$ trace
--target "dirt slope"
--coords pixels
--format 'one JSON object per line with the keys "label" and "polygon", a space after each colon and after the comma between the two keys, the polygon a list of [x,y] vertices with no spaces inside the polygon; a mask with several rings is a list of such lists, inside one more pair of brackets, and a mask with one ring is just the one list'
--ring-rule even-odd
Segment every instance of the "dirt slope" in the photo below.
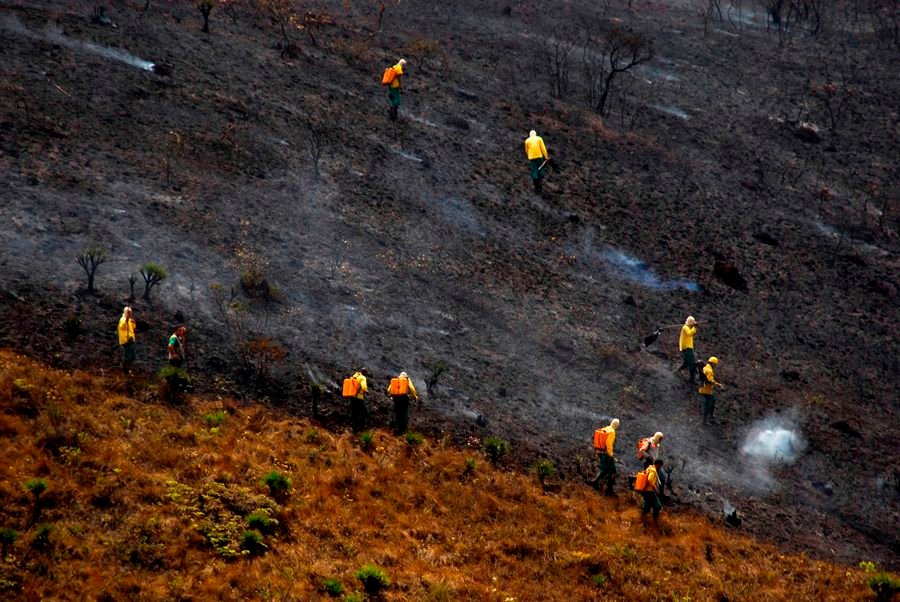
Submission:
{"label": "dirt slope", "polygon": [[[373,36],[371,14],[334,12],[338,27],[323,29],[316,48],[303,39],[299,58],[279,59],[278,37],[263,20],[241,15],[236,24],[219,15],[209,36],[199,34],[199,16],[187,6],[161,4],[145,15],[127,4],[109,11],[116,28],[90,24],[88,3],[4,3],[2,60],[2,169],[8,177],[0,205],[2,342],[71,366],[114,367],[116,349],[109,335],[128,293],[127,277],[146,261],[161,263],[171,273],[149,303],[137,300],[143,369],[156,370],[167,331],[183,316],[191,328],[198,388],[243,392],[256,387],[234,371],[235,348],[209,293],[209,284],[237,285],[243,273],[261,274],[278,291],[279,303],[247,299],[246,328],[279,341],[290,354],[261,392],[308,414],[310,379],[335,387],[348,369],[365,363],[380,387],[394,370],[407,369],[420,386],[437,360],[449,365],[438,390],[414,416],[419,427],[450,432],[459,441],[492,433],[511,439],[523,466],[539,455],[553,458],[566,476],[580,476],[590,430],[614,414],[623,420],[621,458],[636,468],[630,449],[637,438],[662,429],[682,500],[718,514],[726,500],[738,507],[748,531],[849,563],[868,558],[896,564],[898,493],[892,486],[897,418],[897,203],[878,227],[883,198],[896,200],[897,99],[896,49],[835,18],[828,37],[792,36],[782,45],[760,20],[714,24],[706,36],[696,14],[678,3],[639,5],[633,13],[576,1],[548,11],[538,2],[402,5],[389,9],[383,32]],[[606,31],[620,23],[652,38],[657,57],[634,73],[605,122],[581,104],[576,83],[566,99],[551,99],[536,56],[545,40],[588,21]],[[677,351],[676,330],[666,331],[655,349],[642,349],[641,337],[691,314],[714,322],[698,336],[698,351],[721,357],[720,425],[701,430],[694,389],[670,373]],[[789,121],[798,115],[825,124],[824,107],[806,91],[823,80],[825,65],[854,73],[854,95],[838,127],[815,145],[798,140]],[[807,448],[796,463],[764,471],[738,451],[753,424],[774,416],[802,436]],[[531,127],[541,132],[564,171],[551,175],[542,198],[531,193],[520,144]],[[378,73],[400,54],[410,61],[408,88],[397,128],[388,122]],[[86,296],[72,255],[91,242],[102,242],[112,255],[98,275],[99,296]],[[171,68],[171,77],[147,71],[95,48],[111,48]],[[746,291],[732,288],[714,275],[715,262],[732,264],[746,281]],[[317,177],[310,158],[310,118],[326,143]],[[342,425],[346,410],[337,398],[322,406],[327,420]],[[622,268],[620,252],[645,264]],[[683,280],[700,285],[701,293],[671,283]],[[65,318],[82,325],[66,335]],[[380,421],[387,401],[374,398]]]}

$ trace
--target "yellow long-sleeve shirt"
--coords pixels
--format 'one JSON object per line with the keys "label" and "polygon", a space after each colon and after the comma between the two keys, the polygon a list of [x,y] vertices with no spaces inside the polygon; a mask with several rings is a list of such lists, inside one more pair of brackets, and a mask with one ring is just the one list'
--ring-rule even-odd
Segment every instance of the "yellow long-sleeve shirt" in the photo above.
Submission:
{"label": "yellow long-sleeve shirt", "polygon": [[359,399],[364,399],[365,394],[367,391],[367,381],[366,377],[359,372],[357,372],[351,377],[358,381],[360,386],[358,391],[355,397]]}
{"label": "yellow long-sleeve shirt", "polygon": [[614,457],[614,444],[616,436],[616,431],[610,425],[601,429],[607,433],[606,444],[606,452],[609,457]]}
{"label": "yellow long-sleeve shirt", "polygon": [[133,318],[127,319],[122,315],[117,327],[118,335],[119,345],[124,345],[130,341],[133,342],[135,339],[135,321]]}
{"label": "yellow long-sleeve shirt", "polygon": [[658,477],[657,470],[655,465],[651,465],[646,469],[647,479],[647,484],[644,491],[657,491]]}
{"label": "yellow long-sleeve shirt", "polygon": [[545,159],[549,160],[549,156],[541,136],[531,136],[524,141],[526,155],[529,160],[536,159],[543,157]]}
{"label": "yellow long-sleeve shirt", "polygon": [[680,351],[684,351],[686,349],[693,349],[693,338],[697,332],[697,328],[689,326],[686,324],[682,326],[679,341],[679,347]]}
{"label": "yellow long-sleeve shirt", "polygon": [[703,372],[707,380],[705,384],[698,389],[699,394],[712,395],[713,393],[713,388],[715,384],[719,384],[715,380],[714,372],[711,364],[706,364],[703,369]]}
{"label": "yellow long-sleeve shirt", "polygon": [[402,66],[398,63],[392,67],[395,72],[395,75],[393,79],[390,84],[390,88],[401,88],[401,83],[400,78],[403,74],[403,70]]}

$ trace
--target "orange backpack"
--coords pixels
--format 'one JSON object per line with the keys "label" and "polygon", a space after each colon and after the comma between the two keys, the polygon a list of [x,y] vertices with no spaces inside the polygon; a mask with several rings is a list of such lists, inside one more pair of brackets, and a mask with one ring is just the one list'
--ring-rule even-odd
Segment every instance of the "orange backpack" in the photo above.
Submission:
{"label": "orange backpack", "polygon": [[595,449],[602,450],[606,450],[607,443],[608,432],[604,426],[603,428],[594,431],[593,444]]}
{"label": "orange backpack", "polygon": [[360,383],[358,379],[354,377],[348,377],[343,380],[342,395],[344,397],[356,397],[359,392],[360,388]]}
{"label": "orange backpack", "polygon": [[409,383],[408,378],[395,377],[391,379],[388,391],[389,395],[393,396],[408,395],[409,391]]}
{"label": "orange backpack", "polygon": [[389,67],[383,72],[382,82],[381,80],[382,85],[390,85],[394,80],[396,76],[396,72],[393,67]]}
{"label": "orange backpack", "polygon": [[648,477],[646,471],[641,471],[637,473],[635,480],[634,490],[640,492],[644,491],[648,484]]}

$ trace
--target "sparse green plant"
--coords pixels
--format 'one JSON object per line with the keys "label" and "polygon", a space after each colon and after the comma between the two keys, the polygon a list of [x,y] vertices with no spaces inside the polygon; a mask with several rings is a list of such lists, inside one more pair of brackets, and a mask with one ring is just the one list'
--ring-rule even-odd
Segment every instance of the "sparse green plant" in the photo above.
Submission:
{"label": "sparse green plant", "polygon": [[404,435],[404,440],[409,446],[414,447],[421,445],[424,441],[423,435],[417,432],[407,431]]}
{"label": "sparse green plant", "polygon": [[462,473],[462,479],[467,479],[471,477],[476,472],[477,468],[477,462],[475,458],[471,457],[465,457],[465,464]]}
{"label": "sparse green plant", "polygon": [[212,10],[216,5],[215,0],[198,0],[196,3],[196,8],[200,11],[203,18],[203,24],[202,33],[210,33],[209,26],[209,17]]}
{"label": "sparse green plant", "polygon": [[592,575],[591,580],[594,585],[598,587],[602,587],[608,580],[608,576],[601,574]]}
{"label": "sparse green plant", "polygon": [[82,250],[76,257],[76,260],[83,269],[87,277],[87,293],[94,293],[94,284],[95,274],[99,266],[108,259],[108,254],[103,248],[95,245],[91,245]]}
{"label": "sparse green plant", "polygon": [[285,475],[277,471],[271,471],[264,476],[262,482],[269,488],[270,494],[273,498],[276,498],[284,496],[292,486],[291,479]]}
{"label": "sparse green plant", "polygon": [[485,438],[482,444],[482,446],[489,459],[493,464],[497,464],[501,458],[509,452],[510,446],[507,441],[499,437],[491,435]]}
{"label": "sparse green plant", "polygon": [[426,379],[426,389],[429,396],[433,393],[437,386],[439,379],[443,373],[447,371],[448,365],[444,362],[440,360],[437,360],[430,366],[428,375]]}
{"label": "sparse green plant", "polygon": [[371,595],[375,595],[386,589],[390,586],[390,581],[385,571],[381,569],[373,564],[366,564],[354,574],[362,583],[365,592]]}
{"label": "sparse green plant", "polygon": [[343,598],[343,602],[364,602],[364,597],[362,593],[356,592],[352,592],[347,594]]}
{"label": "sparse green plant", "polygon": [[553,475],[556,471],[555,465],[549,459],[538,459],[531,468],[536,474],[541,484],[544,485],[547,478]]}
{"label": "sparse green plant", "polygon": [[872,590],[875,594],[875,598],[876,602],[891,602],[900,591],[900,579],[884,571],[880,571],[878,566],[874,563],[869,561],[863,561],[858,564],[865,572],[868,576],[866,583]]}
{"label": "sparse green plant", "polygon": [[204,414],[203,418],[204,422],[214,427],[220,426],[225,420],[227,416],[227,411],[223,410],[216,410],[215,412]]}
{"label": "sparse green plant", "polygon": [[18,532],[11,528],[8,527],[0,529],[0,554],[0,562],[6,557],[8,545],[9,546],[13,545],[19,536]]}
{"label": "sparse green plant", "polygon": [[322,590],[330,596],[333,597],[337,597],[344,593],[344,588],[340,580],[333,578],[328,578],[323,581],[322,586]]}
{"label": "sparse green plant", "polygon": [[48,547],[50,542],[50,534],[53,528],[53,525],[49,523],[42,523],[37,526],[31,544],[35,549],[44,549]]}
{"label": "sparse green plant", "polygon": [[172,402],[176,402],[180,401],[182,392],[186,389],[190,381],[188,374],[184,368],[167,365],[160,369],[159,374],[160,378],[165,381],[165,396],[168,401]]}
{"label": "sparse green plant", "polygon": [[241,539],[241,546],[244,551],[249,554],[252,555],[260,553],[269,547],[263,543],[264,537],[259,531],[251,529],[244,532]]}
{"label": "sparse green plant", "polygon": [[268,512],[264,509],[258,509],[247,516],[247,526],[251,529],[264,533],[270,532],[276,528],[278,524],[278,520],[270,517]]}
{"label": "sparse green plant", "polygon": [[47,482],[42,478],[37,477],[28,480],[25,484],[26,489],[33,494],[33,495],[37,501],[43,493],[47,490],[48,486]]}
{"label": "sparse green plant", "polygon": [[319,444],[322,438],[320,433],[318,429],[314,428],[311,428],[306,431],[305,436],[305,442],[313,444]]}
{"label": "sparse green plant", "polygon": [[140,268],[140,273],[144,280],[145,288],[142,298],[146,300],[150,300],[150,294],[151,290],[167,277],[167,273],[165,269],[159,265],[151,262],[147,262]]}
{"label": "sparse green plant", "polygon": [[358,438],[358,442],[361,449],[365,451],[368,451],[372,449],[374,442],[374,434],[370,431],[365,431],[360,434]]}

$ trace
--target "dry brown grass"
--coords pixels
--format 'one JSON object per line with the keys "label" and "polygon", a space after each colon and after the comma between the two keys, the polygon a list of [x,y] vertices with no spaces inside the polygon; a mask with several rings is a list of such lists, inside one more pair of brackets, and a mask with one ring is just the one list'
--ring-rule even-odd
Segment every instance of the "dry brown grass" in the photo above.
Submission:
{"label": "dry brown grass", "polygon": [[[861,600],[869,596],[862,571],[783,554],[689,513],[664,514],[659,527],[642,525],[636,499],[603,500],[582,485],[564,485],[559,493],[549,494],[529,475],[495,469],[480,456],[474,474],[464,476],[465,459],[477,452],[428,441],[415,449],[382,431],[376,431],[373,451],[363,452],[352,435],[331,433],[276,409],[230,402],[227,416],[217,428],[203,417],[224,407],[222,402],[195,398],[179,408],[134,400],[123,395],[121,378],[55,371],[20,355],[2,351],[0,361],[0,453],[4,459],[0,495],[0,525],[22,532],[0,567],[0,596],[28,599],[143,599],[304,600],[327,599],[320,586],[327,577],[340,580],[348,592],[362,589],[353,572],[368,562],[383,568],[393,583],[383,596],[388,600],[515,600],[520,601],[630,599],[667,600]],[[261,507],[279,522],[265,536],[266,551],[258,555],[242,554],[239,547],[247,515]],[[289,476],[294,485],[283,500],[273,500],[260,479],[273,469]],[[22,483],[38,475],[50,484],[38,520],[33,520],[34,502]],[[52,524],[49,547],[32,545],[39,522]]]}

